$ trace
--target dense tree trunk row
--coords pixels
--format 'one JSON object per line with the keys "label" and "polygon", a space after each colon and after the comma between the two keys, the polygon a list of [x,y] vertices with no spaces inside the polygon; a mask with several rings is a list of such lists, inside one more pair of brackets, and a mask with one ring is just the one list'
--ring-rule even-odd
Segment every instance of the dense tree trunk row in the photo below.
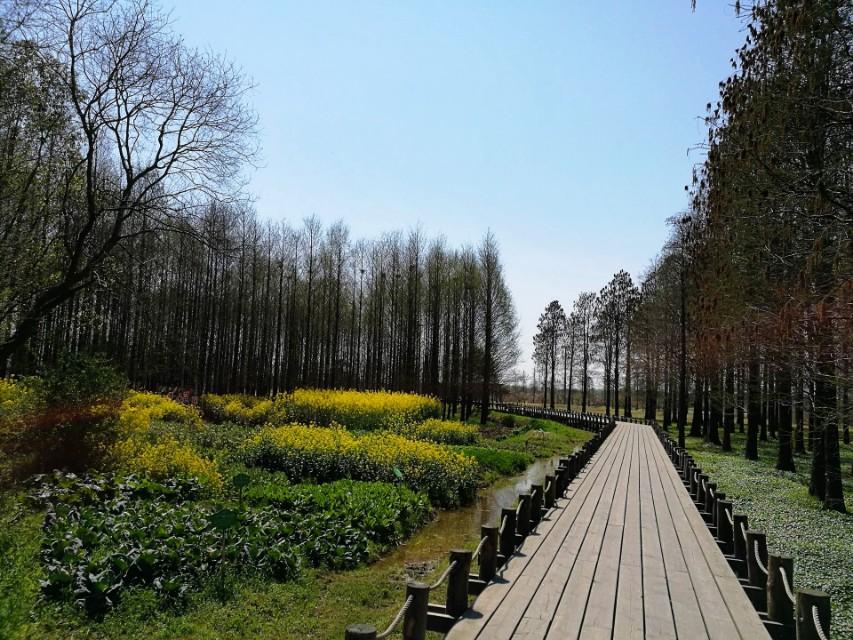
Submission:
{"label": "dense tree trunk row", "polygon": [[427,243],[420,234],[389,234],[374,242],[350,242],[347,230],[340,222],[323,231],[317,218],[306,219],[301,230],[261,223],[249,212],[211,205],[196,227],[142,235],[125,249],[108,278],[82,292],[50,314],[31,341],[13,357],[14,371],[35,371],[67,350],[105,353],[123,367],[135,384],[147,387],[176,387],[204,391],[270,394],[300,386],[411,390],[437,395],[448,400],[448,413],[471,414],[473,401],[494,394],[516,359],[516,320],[511,298],[503,280],[497,244],[490,234],[478,250],[449,250],[441,239]]}

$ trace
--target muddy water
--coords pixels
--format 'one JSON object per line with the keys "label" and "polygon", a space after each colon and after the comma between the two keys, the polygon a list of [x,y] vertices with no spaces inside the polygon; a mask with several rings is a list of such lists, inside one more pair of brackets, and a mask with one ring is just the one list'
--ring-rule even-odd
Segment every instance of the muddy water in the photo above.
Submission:
{"label": "muddy water", "polygon": [[479,490],[477,500],[472,504],[461,509],[439,511],[434,520],[415,534],[408,542],[377,562],[377,568],[395,566],[410,576],[417,577],[429,575],[446,560],[448,551],[453,548],[473,548],[480,539],[480,526],[484,524],[498,525],[502,508],[515,506],[518,493],[529,490],[531,484],[544,484],[544,475],[553,473],[558,463],[560,456],[538,460],[528,467],[525,472],[516,476],[499,480],[491,486]]}

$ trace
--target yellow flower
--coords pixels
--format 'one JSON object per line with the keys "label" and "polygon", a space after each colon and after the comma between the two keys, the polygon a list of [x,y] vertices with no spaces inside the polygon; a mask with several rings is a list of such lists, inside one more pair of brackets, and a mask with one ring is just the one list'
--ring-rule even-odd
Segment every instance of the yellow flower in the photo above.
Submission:
{"label": "yellow flower", "polygon": [[436,398],[408,393],[377,391],[364,392],[341,390],[297,389],[291,394],[280,394],[273,402],[272,422],[278,424],[295,422],[328,426],[333,423],[343,424],[352,430],[368,431],[380,429],[399,430],[404,425],[423,421],[428,418],[439,417],[441,406]]}
{"label": "yellow flower", "polygon": [[202,424],[201,417],[197,409],[193,406],[182,404],[164,396],[152,393],[131,391],[120,407],[119,414],[119,425],[125,433],[139,433],[147,431],[153,421],[158,420],[180,423],[195,428],[200,428]]}
{"label": "yellow flower", "polygon": [[390,432],[379,432],[358,436],[340,427],[321,428],[301,425],[267,426],[248,440],[242,450],[243,458],[247,464],[285,472],[293,480],[312,479],[319,482],[345,478],[391,482],[402,481],[414,489],[426,492],[432,500],[441,504],[452,505],[469,500],[473,495],[477,477],[477,464],[471,458],[434,443],[413,440]]}
{"label": "yellow flower", "polygon": [[115,466],[124,471],[146,474],[156,479],[164,479],[175,476],[188,476],[197,478],[201,483],[216,489],[221,488],[222,482],[216,463],[200,456],[189,446],[181,443],[171,436],[166,436],[153,443],[141,441],[137,438],[131,437],[119,441],[111,448],[111,457]]}

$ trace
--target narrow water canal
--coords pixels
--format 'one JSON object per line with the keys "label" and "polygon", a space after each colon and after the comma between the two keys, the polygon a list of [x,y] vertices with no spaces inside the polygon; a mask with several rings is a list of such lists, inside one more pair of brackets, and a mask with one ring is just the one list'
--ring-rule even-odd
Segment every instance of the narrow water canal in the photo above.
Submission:
{"label": "narrow water canal", "polygon": [[446,559],[450,548],[470,548],[476,545],[480,538],[480,526],[484,524],[498,525],[502,508],[515,506],[518,493],[529,491],[531,484],[544,484],[544,475],[553,473],[561,456],[554,457],[537,460],[519,475],[501,479],[488,487],[479,489],[477,499],[469,506],[453,510],[440,510],[432,521],[394,551],[377,562],[380,567],[397,566],[412,577],[427,575]]}

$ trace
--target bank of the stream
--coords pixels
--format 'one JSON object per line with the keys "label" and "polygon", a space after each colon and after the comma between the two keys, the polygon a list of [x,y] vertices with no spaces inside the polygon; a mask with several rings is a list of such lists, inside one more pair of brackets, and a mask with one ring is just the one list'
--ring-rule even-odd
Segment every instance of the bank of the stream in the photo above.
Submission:
{"label": "bank of the stream", "polygon": [[[510,429],[505,415],[494,416],[493,433],[485,445],[538,457],[522,473],[501,477],[480,489],[474,502],[464,507],[436,512],[433,519],[400,546],[368,565],[342,571],[308,569],[291,582],[276,582],[243,578],[230,584],[225,599],[211,589],[190,596],[186,606],[179,610],[166,608],[147,590],[129,591],[119,606],[99,620],[86,619],[70,604],[40,604],[11,637],[18,638],[69,638],[171,640],[175,638],[341,638],[346,625],[362,621],[382,626],[389,622],[404,600],[405,582],[411,578],[431,581],[445,568],[450,548],[474,548],[478,543],[481,524],[497,523],[501,509],[515,505],[517,494],[540,482],[554,469],[560,456],[552,452],[568,453],[589,438],[591,434],[548,421],[529,422],[520,417]],[[9,543],[20,547],[39,539],[39,519],[31,518]]]}

